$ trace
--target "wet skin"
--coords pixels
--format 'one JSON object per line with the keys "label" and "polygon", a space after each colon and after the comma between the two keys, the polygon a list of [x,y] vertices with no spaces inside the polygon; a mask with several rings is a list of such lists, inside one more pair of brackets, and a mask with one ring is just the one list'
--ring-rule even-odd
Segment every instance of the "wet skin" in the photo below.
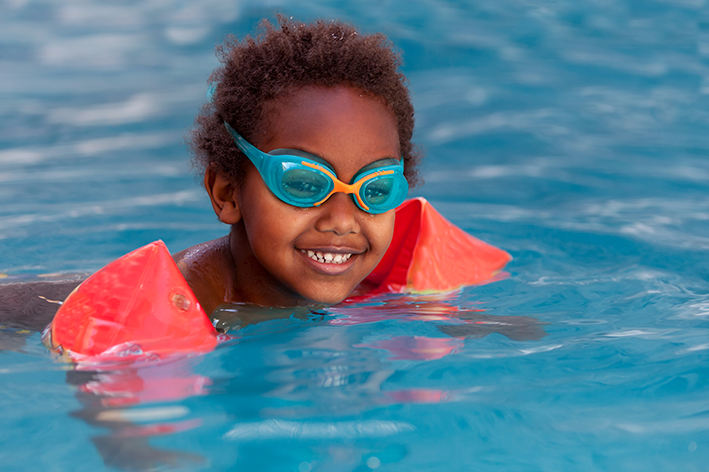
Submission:
{"label": "wet skin", "polygon": [[[395,218],[393,210],[379,215],[371,215],[359,209],[348,194],[337,193],[319,207],[299,208],[284,203],[272,194],[253,165],[249,162],[245,181],[239,186],[220,173],[209,170],[205,177],[205,185],[219,220],[232,226],[228,236],[187,249],[174,256],[183,274],[208,314],[222,303],[243,302],[272,306],[290,306],[314,304],[335,304],[345,299],[377,265],[391,242]],[[298,90],[271,103],[265,114],[264,132],[252,143],[264,152],[282,148],[303,150],[323,158],[333,166],[339,179],[348,183],[362,167],[384,158],[399,158],[398,135],[394,116],[381,101],[356,89],[345,87],[326,88],[309,86]],[[322,263],[309,258],[303,251],[353,255],[343,263]]]}
{"label": "wet skin", "polygon": [[75,276],[68,280],[46,281],[33,281],[25,283],[0,284],[0,351],[19,351],[24,348],[26,338],[36,332],[40,332],[49,324],[61,303],[82,280],[85,276]]}

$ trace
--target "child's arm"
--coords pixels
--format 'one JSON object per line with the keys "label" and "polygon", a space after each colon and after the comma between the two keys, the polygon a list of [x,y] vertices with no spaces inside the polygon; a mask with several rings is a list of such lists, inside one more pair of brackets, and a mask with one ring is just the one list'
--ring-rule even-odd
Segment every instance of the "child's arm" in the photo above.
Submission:
{"label": "child's arm", "polygon": [[51,321],[58,308],[71,291],[83,281],[80,279],[73,279],[68,281],[46,282],[35,282],[0,285],[0,325],[37,332],[41,332]]}
{"label": "child's arm", "polygon": [[0,351],[21,351],[24,347],[26,338],[36,332],[41,332],[50,322],[61,303],[66,297],[82,280],[74,279],[70,281],[56,282],[41,282],[6,284],[0,285]]}

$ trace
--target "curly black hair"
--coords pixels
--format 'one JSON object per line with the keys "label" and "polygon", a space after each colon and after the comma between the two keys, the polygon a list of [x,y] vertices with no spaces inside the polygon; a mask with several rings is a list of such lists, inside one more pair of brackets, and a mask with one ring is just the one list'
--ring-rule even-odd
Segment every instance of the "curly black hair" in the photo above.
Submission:
{"label": "curly black hair", "polygon": [[396,117],[401,155],[404,160],[405,175],[411,188],[419,184],[417,165],[421,156],[411,141],[414,125],[414,111],[404,75],[398,70],[401,64],[400,56],[383,34],[361,34],[351,25],[338,21],[319,21],[308,24],[278,16],[279,30],[266,20],[261,21],[257,37],[245,36],[241,41],[230,35],[223,44],[217,47],[217,56],[223,65],[214,71],[208,80],[217,86],[212,101],[203,106],[195,121],[196,125],[186,139],[193,153],[193,164],[202,173],[210,167],[222,172],[235,182],[243,182],[247,159],[237,148],[224,126],[224,120],[249,141],[262,136],[266,109],[273,100],[306,86],[349,86],[381,99]]}

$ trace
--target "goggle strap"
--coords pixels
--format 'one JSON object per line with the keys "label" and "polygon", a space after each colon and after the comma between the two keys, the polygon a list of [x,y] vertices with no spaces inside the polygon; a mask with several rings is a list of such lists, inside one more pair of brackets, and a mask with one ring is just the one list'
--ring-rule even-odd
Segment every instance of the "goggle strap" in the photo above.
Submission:
{"label": "goggle strap", "polygon": [[225,121],[224,122],[225,127],[232,137],[239,150],[245,154],[249,158],[259,171],[261,171],[263,164],[263,157],[261,151],[250,143],[237,132]]}

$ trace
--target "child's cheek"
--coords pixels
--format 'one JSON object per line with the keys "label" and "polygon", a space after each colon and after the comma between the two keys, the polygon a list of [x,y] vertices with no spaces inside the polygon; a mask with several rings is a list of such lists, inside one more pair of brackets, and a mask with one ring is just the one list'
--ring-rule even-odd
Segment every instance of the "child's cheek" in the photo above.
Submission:
{"label": "child's cheek", "polygon": [[373,251],[378,257],[377,262],[384,256],[392,240],[395,223],[395,210],[391,210],[385,213],[377,215],[368,215],[372,221],[371,237],[369,237],[371,246]]}

